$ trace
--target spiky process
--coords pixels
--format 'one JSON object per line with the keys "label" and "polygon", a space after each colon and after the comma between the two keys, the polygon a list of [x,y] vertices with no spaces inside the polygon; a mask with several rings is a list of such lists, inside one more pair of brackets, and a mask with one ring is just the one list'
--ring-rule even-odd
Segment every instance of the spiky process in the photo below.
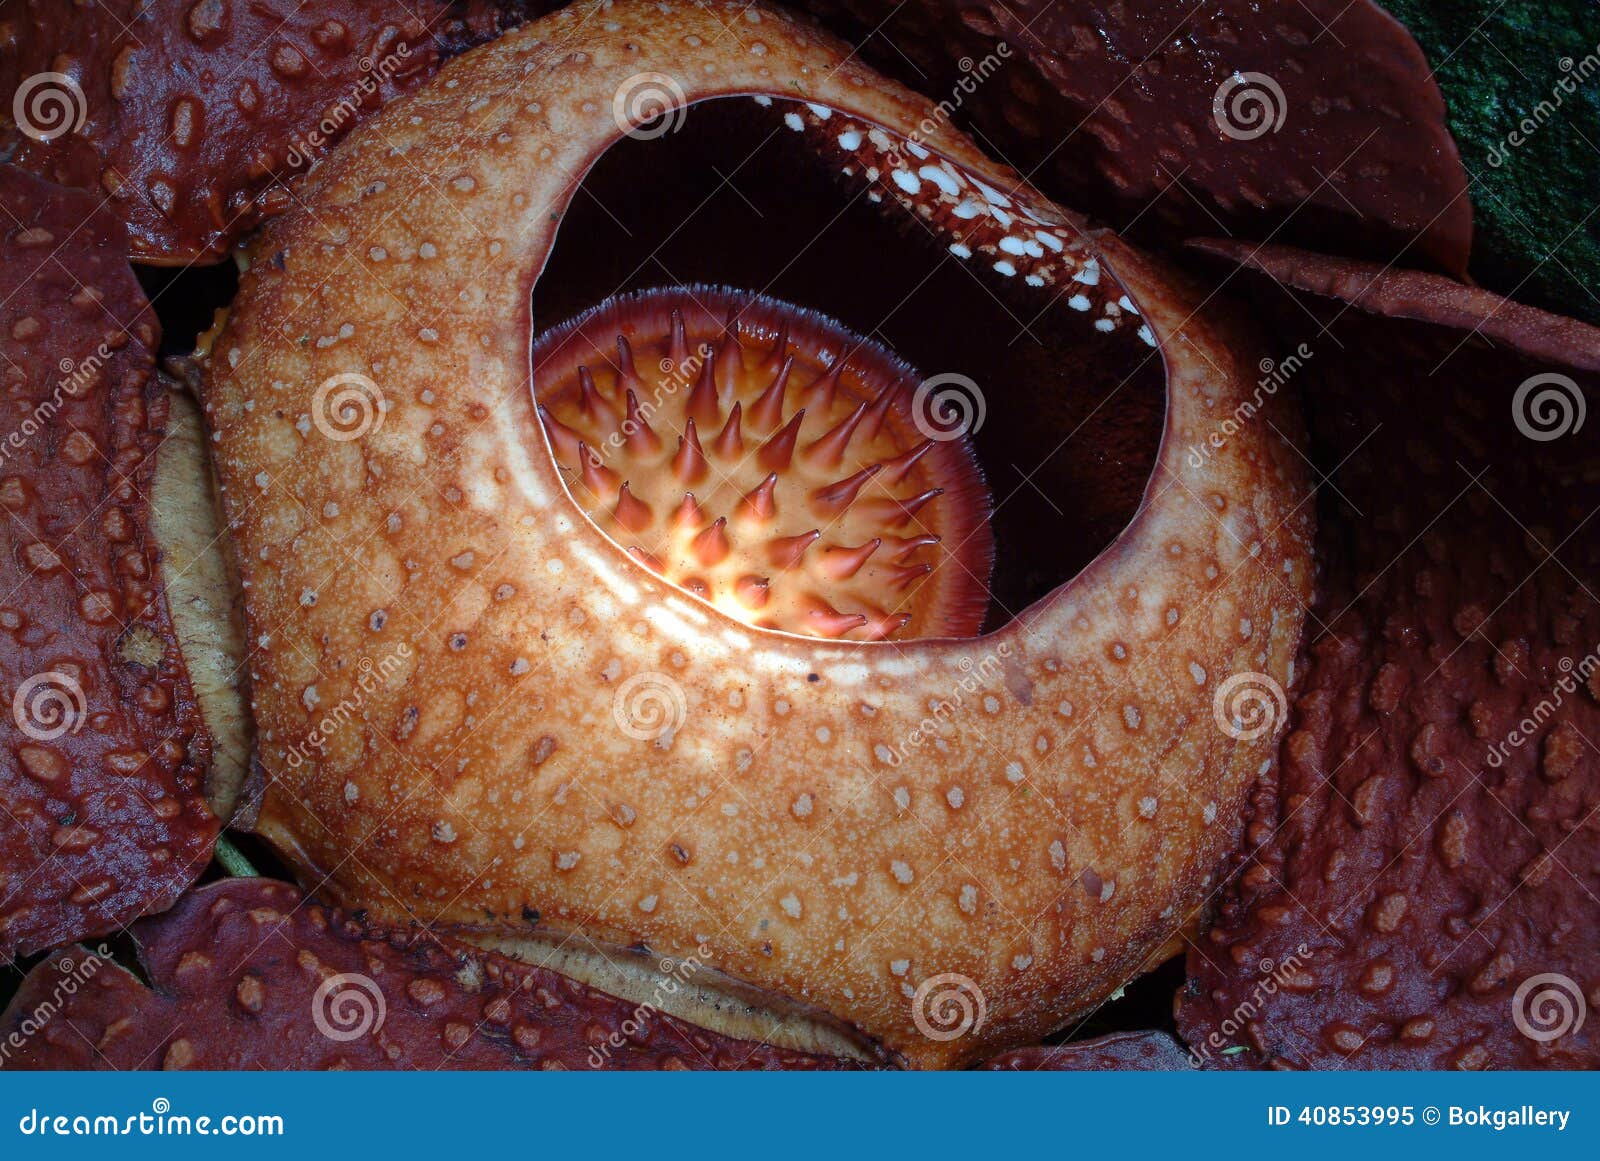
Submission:
{"label": "spiky process", "polygon": [[910,366],[883,348],[813,311],[747,292],[700,286],[619,295],[543,335],[534,348],[535,390],[545,431],[571,494],[601,529],[646,567],[749,624],[812,636],[853,640],[976,635],[985,615],[993,550],[989,498],[954,398],[924,388]]}

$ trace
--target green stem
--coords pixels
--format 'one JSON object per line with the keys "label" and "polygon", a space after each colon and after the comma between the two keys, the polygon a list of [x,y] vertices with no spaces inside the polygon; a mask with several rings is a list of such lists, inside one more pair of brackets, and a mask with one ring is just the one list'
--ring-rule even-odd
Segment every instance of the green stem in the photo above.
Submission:
{"label": "green stem", "polygon": [[219,835],[214,846],[214,857],[229,875],[235,877],[257,877],[259,873],[242,853],[223,835]]}

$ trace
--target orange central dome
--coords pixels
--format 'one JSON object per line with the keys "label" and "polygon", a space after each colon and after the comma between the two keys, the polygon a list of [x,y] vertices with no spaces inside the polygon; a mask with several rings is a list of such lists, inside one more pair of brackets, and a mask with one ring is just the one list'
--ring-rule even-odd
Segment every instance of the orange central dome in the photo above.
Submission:
{"label": "orange central dome", "polygon": [[751,625],[813,636],[856,640],[975,635],[985,616],[993,551],[989,497],[965,430],[952,428],[911,367],[887,350],[812,311],[754,294],[702,286],[620,295],[538,338],[533,358],[539,413],[570,492],[594,522],[637,560],[684,589]]}

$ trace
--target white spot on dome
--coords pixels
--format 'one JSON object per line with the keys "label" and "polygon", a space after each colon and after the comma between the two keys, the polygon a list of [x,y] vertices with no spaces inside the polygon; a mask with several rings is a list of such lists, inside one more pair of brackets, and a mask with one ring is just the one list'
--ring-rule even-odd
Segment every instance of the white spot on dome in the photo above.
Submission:
{"label": "white spot on dome", "polygon": [[959,196],[961,188],[954,177],[939,166],[928,165],[921,167],[918,171],[919,176],[935,185],[944,193],[952,197]]}

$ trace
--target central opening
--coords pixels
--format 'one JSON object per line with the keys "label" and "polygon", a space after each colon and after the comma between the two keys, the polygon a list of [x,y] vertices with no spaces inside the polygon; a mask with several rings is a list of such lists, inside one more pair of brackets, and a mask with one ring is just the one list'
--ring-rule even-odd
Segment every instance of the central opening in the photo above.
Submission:
{"label": "central opening", "polygon": [[586,514],[636,561],[748,624],[860,642],[989,633],[1084,569],[1136,514],[1160,444],[1165,407],[1165,367],[1132,303],[1066,233],[1021,220],[1007,198],[911,143],[803,103],[732,98],[695,104],[676,132],[621,140],[583,178],[534,293],[535,391],[560,471]]}

